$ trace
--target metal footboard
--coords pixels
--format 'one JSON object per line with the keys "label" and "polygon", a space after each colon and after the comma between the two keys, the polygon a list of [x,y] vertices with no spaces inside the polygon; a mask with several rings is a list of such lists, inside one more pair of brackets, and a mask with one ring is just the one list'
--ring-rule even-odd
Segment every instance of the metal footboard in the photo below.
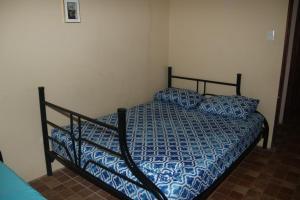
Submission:
{"label": "metal footboard", "polygon": [[[111,186],[90,174],[86,170],[88,164],[93,164],[117,176],[150,192],[159,200],[167,200],[166,196],[160,190],[137,166],[131,156],[128,147],[126,137],[126,109],[120,107],[117,112],[118,116],[118,126],[114,126],[106,123],[101,122],[81,114],[51,103],[45,100],[45,94],[44,87],[39,87],[39,96],[41,120],[42,126],[44,150],[47,173],[48,177],[52,175],[52,161],[57,160],[67,167],[78,173],[85,178],[106,190],[119,198],[129,199],[129,197],[118,191]],[[100,150],[123,160],[129,169],[138,181],[133,180],[93,160],[88,160],[83,167],[82,164],[82,143],[87,143],[94,146]],[[106,128],[116,132],[119,139],[120,148],[120,152],[114,151],[87,139],[82,137],[82,123],[84,121],[92,123],[98,126]],[[48,125],[54,128],[57,128],[70,136],[72,143],[73,158],[65,144],[59,142],[48,134]],[[68,117],[70,121],[70,131],[52,122],[47,119],[46,108],[49,108]],[[64,148],[69,158],[69,160],[59,155],[55,152],[50,150],[49,139]],[[73,128],[75,120],[78,124],[78,136],[76,139]],[[76,149],[76,145],[78,145],[77,151]]]}
{"label": "metal footboard", "polygon": [[[158,200],[167,200],[167,198],[163,192],[138,168],[130,154],[126,138],[126,109],[120,107],[117,111],[118,119],[118,125],[116,126],[101,122],[86,116],[46,101],[45,96],[44,87],[39,87],[39,95],[40,109],[44,147],[45,158],[47,173],[48,177],[52,175],[52,162],[56,160],[98,186],[117,197],[124,199],[130,199],[129,197],[86,171],[89,164],[92,164],[105,170],[124,180],[148,191],[154,195]],[[124,160],[128,168],[137,179],[139,181],[133,180],[94,160],[88,160],[83,166],[82,161],[82,150],[81,148],[83,143],[87,143],[113,156]],[[120,152],[114,151],[87,139],[82,137],[82,123],[84,121],[112,130],[112,134],[116,134],[119,139]],[[269,126],[267,121],[263,115],[264,119],[263,128],[261,132],[254,142],[251,145],[226,171],[223,175],[216,180],[216,182],[199,195],[194,199],[206,199],[211,193],[229,174],[254,147],[263,137],[263,147],[267,148],[269,133]],[[235,87],[236,95],[241,95],[241,74],[236,74],[236,82],[232,83],[207,80],[173,75],[172,72],[172,67],[168,67],[168,88],[172,87],[172,79],[180,79],[196,82],[196,91],[199,92],[199,83],[203,83],[203,95],[211,96],[216,94],[207,93],[207,84],[215,84],[233,87]],[[70,119],[70,130],[61,127],[47,119],[46,107],[58,112]],[[70,136],[72,143],[71,149],[73,153],[73,158],[66,145],[49,136],[48,131],[48,126],[59,129]],[[69,159],[64,158],[55,152],[50,150],[49,144],[49,140],[64,148]],[[76,121],[78,125],[78,137],[75,136],[73,128],[74,126],[74,121]],[[79,147],[76,150],[76,145]]]}

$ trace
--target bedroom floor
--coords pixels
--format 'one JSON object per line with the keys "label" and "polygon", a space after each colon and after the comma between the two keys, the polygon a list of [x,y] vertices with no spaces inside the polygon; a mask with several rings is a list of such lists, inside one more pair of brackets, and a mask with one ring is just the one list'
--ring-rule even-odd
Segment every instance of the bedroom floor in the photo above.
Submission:
{"label": "bedroom floor", "polygon": [[[254,199],[271,200],[280,199],[285,200],[294,199],[292,200],[300,199],[300,146],[297,144],[300,139],[300,127],[296,125],[291,125],[281,128],[276,135],[272,151],[267,151],[260,148],[256,148],[231,174],[217,189],[209,198],[211,200],[249,200]],[[63,169],[55,172],[53,177],[42,177],[29,183],[49,200],[60,200],[64,199],[71,200],[92,200],[96,199],[103,200],[112,200],[117,199],[104,191],[85,180],[67,169]]]}

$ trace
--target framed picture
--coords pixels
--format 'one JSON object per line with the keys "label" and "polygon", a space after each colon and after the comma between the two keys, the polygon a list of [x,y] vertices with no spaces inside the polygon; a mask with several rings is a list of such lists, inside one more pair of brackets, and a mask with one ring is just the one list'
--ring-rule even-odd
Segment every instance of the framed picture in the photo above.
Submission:
{"label": "framed picture", "polygon": [[79,4],[79,0],[64,0],[64,6],[65,22],[70,23],[79,23],[80,21],[80,13]]}

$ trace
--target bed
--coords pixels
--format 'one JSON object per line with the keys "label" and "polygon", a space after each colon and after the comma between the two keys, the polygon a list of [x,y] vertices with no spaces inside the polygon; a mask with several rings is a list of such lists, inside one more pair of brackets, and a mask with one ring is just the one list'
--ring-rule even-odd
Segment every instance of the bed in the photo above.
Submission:
{"label": "bed", "polygon": [[21,200],[19,199],[28,200],[45,200],[45,198],[41,196],[38,192],[31,187],[22,179],[16,174],[6,165],[3,163],[3,159],[0,151],[0,199],[15,200]]}
{"label": "bed", "polygon": [[[126,109],[118,109],[118,112],[95,119],[71,111],[46,101],[43,88],[39,88],[40,94],[41,115],[43,131],[46,163],[48,176],[52,174],[51,163],[56,159],[71,169],[119,198],[136,199],[205,199],[242,159],[249,153],[263,136],[265,148],[268,137],[268,125],[263,115],[258,112],[252,113],[246,120],[199,112],[197,109],[186,109],[173,103],[155,100]],[[206,91],[206,83],[219,84],[236,87],[236,94],[240,95],[241,74],[238,74],[236,83],[229,83],[190,78],[172,75],[172,68],[168,67],[168,87],[171,88],[173,78],[195,81],[199,92],[199,82],[204,82],[204,94],[209,95]],[[62,113],[70,118],[70,125],[61,127],[46,119],[46,106]],[[49,135],[47,131],[47,125],[54,127]]]}

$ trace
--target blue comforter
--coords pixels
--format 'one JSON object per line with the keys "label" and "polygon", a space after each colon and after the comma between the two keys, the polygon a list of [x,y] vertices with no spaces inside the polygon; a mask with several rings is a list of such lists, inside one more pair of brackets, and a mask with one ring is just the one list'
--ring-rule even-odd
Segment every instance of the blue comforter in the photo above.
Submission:
{"label": "blue comforter", "polygon": [[[197,110],[187,110],[174,104],[158,101],[154,101],[148,103],[139,105],[129,109],[127,113],[127,141],[132,157],[138,166],[161,190],[170,199],[192,199],[209,187],[244,151],[257,137],[262,128],[263,120],[262,116],[256,113],[252,114],[245,120],[209,114],[204,114]],[[154,199],[152,194],[92,164],[88,164],[87,171],[100,179],[133,199]],[[136,180],[123,161],[108,154],[88,144],[82,144],[82,167],[90,158],[135,180]],[[115,151],[119,151],[119,142],[115,132],[95,125],[90,123],[85,122],[82,126],[82,133],[83,137],[105,146]],[[72,145],[69,135],[57,129],[52,129],[52,136],[66,145],[71,153],[73,158]],[[117,114],[112,114],[97,119],[110,124],[117,125]],[[68,159],[65,149],[55,143],[52,143],[53,150],[62,156]],[[74,133],[78,136],[78,131],[76,126],[74,126]]]}

